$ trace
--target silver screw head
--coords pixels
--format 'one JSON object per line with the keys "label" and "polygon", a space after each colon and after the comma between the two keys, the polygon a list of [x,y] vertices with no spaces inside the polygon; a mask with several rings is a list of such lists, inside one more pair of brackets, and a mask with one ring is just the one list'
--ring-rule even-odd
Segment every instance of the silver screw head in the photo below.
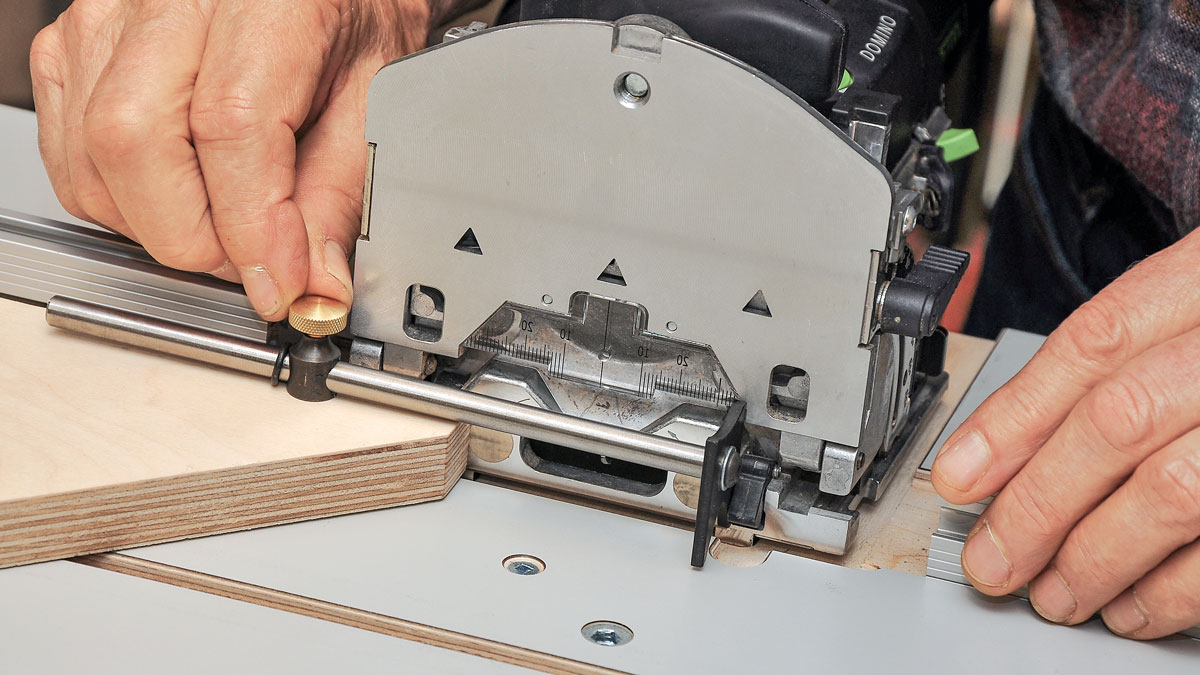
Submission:
{"label": "silver screw head", "polygon": [[511,572],[520,575],[533,575],[539,573],[540,571],[534,564],[524,561],[514,561],[508,565],[507,569]]}
{"label": "silver screw head", "polygon": [[502,562],[505,569],[511,573],[521,576],[529,576],[536,575],[544,571],[546,567],[545,563],[540,559],[530,555],[519,554],[506,557]]}
{"label": "silver screw head", "polygon": [[607,647],[618,646],[626,644],[632,640],[634,636],[633,631],[623,624],[609,621],[597,621],[586,624],[581,630],[583,637],[594,644]]}
{"label": "silver screw head", "polygon": [[624,80],[624,85],[626,89],[633,97],[638,98],[644,97],[649,92],[649,85],[645,77],[637,73],[632,72],[625,75]]}
{"label": "silver screw head", "polygon": [[593,642],[607,646],[614,646],[619,642],[619,638],[614,630],[604,629],[595,629],[591,635]]}
{"label": "silver screw head", "polygon": [[638,108],[646,103],[650,95],[650,86],[647,79],[639,73],[629,72],[618,76],[614,84],[614,93],[619,103],[626,108]]}

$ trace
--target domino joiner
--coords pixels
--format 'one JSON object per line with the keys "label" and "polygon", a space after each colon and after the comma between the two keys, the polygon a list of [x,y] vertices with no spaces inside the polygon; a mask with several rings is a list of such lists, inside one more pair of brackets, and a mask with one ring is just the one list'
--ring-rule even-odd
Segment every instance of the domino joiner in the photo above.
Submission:
{"label": "domino joiner", "polygon": [[[369,154],[361,234],[354,263],[355,303],[342,336],[348,362],[326,334],[341,329],[345,308],[312,302],[292,312],[305,336],[288,351],[255,338],[275,333],[212,311],[224,290],[152,269],[145,261],[109,264],[109,242],[88,263],[170,291],[170,303],[157,306],[151,293],[97,285],[109,276],[78,276],[53,286],[23,283],[23,297],[45,302],[51,324],[274,378],[305,401],[348,395],[476,425],[470,466],[475,471],[696,521],[691,563],[701,567],[714,530],[736,537],[755,536],[841,554],[853,543],[861,500],[878,500],[902,462],[911,438],[944,385],[945,332],[936,326],[967,263],[966,253],[932,246],[916,263],[905,238],[919,223],[937,230],[948,222],[953,188],[941,139],[950,124],[934,95],[884,93],[899,65],[933,44],[912,14],[867,15],[891,37],[856,74],[843,68],[856,28],[810,3],[687,1],[676,8],[750,7],[764,30],[791,32],[793,52],[755,50],[757,32],[713,33],[713,26],[746,26],[719,12],[646,15],[569,19],[537,14],[574,3],[516,3],[533,21],[451,30],[444,43],[385,66],[371,85],[366,130]],[[86,235],[72,232],[42,234],[38,222],[14,222],[10,235],[48,255]],[[689,37],[685,30],[713,35],[721,50]],[[198,292],[194,309],[177,299]],[[77,299],[60,298],[67,283]]]}
{"label": "domino joiner", "polygon": [[854,536],[859,501],[879,498],[914,429],[945,381],[938,319],[967,263],[966,253],[934,247],[914,266],[905,238],[918,221],[943,219],[948,193],[929,173],[944,166],[933,140],[948,124],[939,108],[905,145],[895,173],[887,171],[889,97],[860,92],[836,110],[847,127],[840,128],[805,100],[752,66],[691,39],[678,26],[658,16],[636,15],[616,21],[544,20],[487,29],[480,24],[452,31],[443,44],[386,66],[375,78],[369,95],[367,128],[370,156],[362,230],[356,253],[353,363],[427,378],[441,385],[704,447],[700,483],[651,456],[620,458],[519,434],[470,460],[477,471],[699,520],[698,532],[705,543],[714,523],[758,530],[758,536],[842,554]]}

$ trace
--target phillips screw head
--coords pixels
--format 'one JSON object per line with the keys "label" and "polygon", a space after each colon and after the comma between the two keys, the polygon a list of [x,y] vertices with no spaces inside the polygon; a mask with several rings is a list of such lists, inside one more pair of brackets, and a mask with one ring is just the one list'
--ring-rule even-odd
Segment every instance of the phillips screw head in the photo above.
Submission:
{"label": "phillips screw head", "polygon": [[314,295],[299,297],[291,306],[289,312],[289,324],[298,331],[315,338],[321,338],[341,332],[347,325],[349,309],[346,305],[336,300]]}

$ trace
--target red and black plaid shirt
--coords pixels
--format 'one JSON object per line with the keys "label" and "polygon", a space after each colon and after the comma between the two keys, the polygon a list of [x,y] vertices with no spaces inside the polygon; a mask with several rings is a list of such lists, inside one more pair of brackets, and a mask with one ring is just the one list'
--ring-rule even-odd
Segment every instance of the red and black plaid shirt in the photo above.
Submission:
{"label": "red and black plaid shirt", "polygon": [[1173,211],[1180,236],[1200,226],[1200,0],[1036,0],[1044,78],[1069,117]]}

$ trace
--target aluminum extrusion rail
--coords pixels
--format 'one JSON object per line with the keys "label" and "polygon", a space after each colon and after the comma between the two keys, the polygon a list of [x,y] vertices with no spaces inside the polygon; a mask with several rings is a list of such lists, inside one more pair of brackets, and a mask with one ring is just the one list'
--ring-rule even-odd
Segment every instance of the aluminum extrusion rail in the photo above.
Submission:
{"label": "aluminum extrusion rail", "polygon": [[0,293],[41,304],[58,294],[239,338],[266,342],[268,324],[257,315],[239,286],[210,277],[171,269],[156,262],[139,246],[112,233],[13,212],[0,208]]}
{"label": "aluminum extrusion rail", "polygon": [[[968,534],[991,498],[983,502],[964,505],[956,505],[940,500],[939,526],[930,539],[926,576],[969,586],[970,584],[963,571],[961,561],[962,550]],[[1200,624],[1191,628],[1178,632],[1182,635],[1200,640]],[[1011,593],[1017,597],[1028,598],[1028,587],[1023,587]]]}
{"label": "aluminum extrusion rail", "polygon": [[[463,423],[472,424],[699,478],[704,449],[684,442],[570,416],[394,374],[339,362],[328,374],[327,385],[334,393]],[[48,300],[46,318],[51,326],[146,349],[266,377],[271,375],[279,353],[278,349],[245,340],[76,300],[57,296]],[[286,356],[279,379],[286,380],[289,374]]]}

